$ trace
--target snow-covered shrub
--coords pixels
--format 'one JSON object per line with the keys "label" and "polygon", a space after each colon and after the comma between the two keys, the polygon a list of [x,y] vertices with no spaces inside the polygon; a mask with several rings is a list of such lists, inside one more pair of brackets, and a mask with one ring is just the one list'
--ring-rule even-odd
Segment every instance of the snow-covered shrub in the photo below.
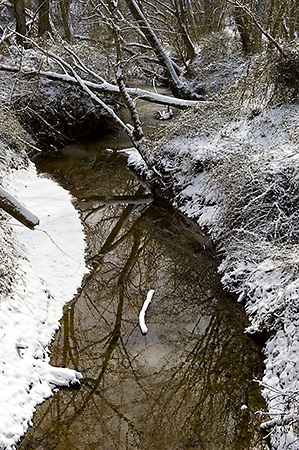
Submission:
{"label": "snow-covered shrub", "polygon": [[[0,102],[0,186],[2,179],[13,169],[28,167],[28,157],[24,149],[30,151],[32,140],[26,133],[20,125],[13,111],[9,107]],[[8,215],[0,209],[0,294],[4,294],[10,292],[12,288],[15,279],[19,255],[15,243],[12,230],[7,221]]]}
{"label": "snow-covered shrub", "polygon": [[235,93],[239,96],[243,106],[247,104],[255,105],[259,108],[263,108],[271,103],[273,105],[280,103],[292,103],[298,98],[299,51],[297,47],[288,48],[285,52],[289,55],[287,59],[279,53],[274,53],[266,50],[261,53],[254,56],[248,61],[247,70],[238,83],[238,88]]}
{"label": "snow-covered shrub", "polygon": [[273,75],[274,80],[276,88],[280,96],[280,98],[284,100],[289,99],[290,101],[294,101],[298,100],[299,92],[299,46],[298,39],[288,44],[285,48],[285,55],[280,55],[274,60],[275,68]]}
{"label": "snow-covered shrub", "polygon": [[19,256],[14,245],[15,244],[12,236],[12,232],[6,221],[6,217],[0,213],[0,296],[6,294],[10,292],[16,275],[17,261]]}
{"label": "snow-covered shrub", "polygon": [[242,236],[253,234],[256,239],[264,239],[270,242],[282,243],[287,242],[291,244],[299,242],[299,185],[298,168],[294,163],[294,158],[287,158],[279,164],[271,164],[273,157],[270,153],[262,155],[250,155],[250,150],[245,148],[226,155],[218,161],[212,172],[211,183],[216,184],[219,198],[219,204],[221,204],[219,222],[225,224],[223,231],[224,235],[233,232],[235,239],[240,232]]}
{"label": "snow-covered shrub", "polygon": [[0,101],[0,180],[8,170],[15,168],[26,167],[28,164],[28,159],[26,151],[30,152],[30,149],[33,142],[31,138],[23,129],[17,119],[15,114],[10,107],[7,106]]}

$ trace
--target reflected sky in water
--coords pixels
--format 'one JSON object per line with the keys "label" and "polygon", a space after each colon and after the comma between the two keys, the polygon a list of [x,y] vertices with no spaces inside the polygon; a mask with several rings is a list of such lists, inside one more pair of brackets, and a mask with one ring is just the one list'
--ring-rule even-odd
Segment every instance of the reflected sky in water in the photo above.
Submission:
{"label": "reflected sky in water", "polygon": [[[201,246],[205,239],[195,225],[175,212],[169,205],[150,202],[149,193],[125,167],[124,155],[104,152],[103,144],[90,143],[83,145],[72,145],[53,155],[44,156],[37,162],[40,169],[45,169],[73,194],[86,228],[89,251],[88,258],[91,270],[84,280],[82,291],[65,309],[61,327],[52,346],[52,364],[75,368],[84,374],[83,386],[78,390],[61,390],[39,407],[33,425],[18,449],[93,450],[133,449],[148,450],[181,450],[190,449],[213,450],[258,450],[266,448],[259,430],[259,417],[253,413],[264,408],[254,378],[261,376],[262,364],[259,349],[255,342],[244,334],[247,322],[241,307],[222,291],[217,270],[217,260]],[[138,315],[149,289],[156,290],[152,302],[146,314],[148,334],[142,337],[138,324]],[[241,411],[244,404],[249,408]]]}

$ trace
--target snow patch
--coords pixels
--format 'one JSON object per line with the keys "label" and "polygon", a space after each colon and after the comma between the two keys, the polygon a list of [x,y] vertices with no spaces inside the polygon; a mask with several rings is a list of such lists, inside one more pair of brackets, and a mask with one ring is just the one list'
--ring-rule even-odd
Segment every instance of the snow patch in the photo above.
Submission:
{"label": "snow patch", "polygon": [[79,372],[65,368],[55,368],[50,365],[48,347],[58,327],[64,304],[72,299],[80,285],[83,276],[87,271],[84,260],[85,244],[83,229],[78,214],[72,205],[70,195],[54,182],[46,178],[38,176],[34,167],[30,165],[28,170],[24,169],[11,172],[3,181],[5,188],[30,210],[39,217],[40,223],[33,231],[21,225],[14,219],[10,218],[9,222],[15,243],[15,250],[18,255],[15,271],[15,281],[10,292],[2,293],[0,304],[0,376],[1,384],[0,417],[0,448],[13,449],[30,424],[36,405],[52,394],[53,387],[79,383],[82,377]]}
{"label": "snow patch", "polygon": [[148,291],[146,299],[139,314],[139,324],[141,331],[143,335],[146,335],[148,331],[148,329],[145,322],[145,314],[151,302],[155,291],[152,289]]}

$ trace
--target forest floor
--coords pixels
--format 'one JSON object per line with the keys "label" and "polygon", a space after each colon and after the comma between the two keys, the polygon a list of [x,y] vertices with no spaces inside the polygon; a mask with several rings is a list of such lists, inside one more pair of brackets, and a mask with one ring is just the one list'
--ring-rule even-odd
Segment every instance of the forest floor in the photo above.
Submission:
{"label": "forest floor", "polygon": [[[266,55],[246,60],[235,45],[229,48],[225,38],[221,47],[215,37],[218,50],[212,61],[209,46],[201,55],[194,66],[197,82],[202,82],[210,101],[200,103],[192,110],[176,113],[173,120],[162,125],[160,131],[147,141],[148,153],[146,164],[136,152],[131,152],[128,163],[152,184],[172,193],[174,205],[198,223],[211,237],[217,248],[222,261],[219,269],[224,287],[235,294],[244,306],[251,324],[245,332],[262,334],[266,337],[264,378],[260,382],[268,409],[262,428],[269,431],[272,447],[281,450],[298,448],[299,433],[298,429],[299,351],[298,259],[299,215],[298,209],[299,193],[299,105],[288,100],[288,95],[277,94],[275,82],[263,73]],[[34,230],[27,230],[2,213],[0,231],[1,246],[0,321],[1,344],[0,359],[2,384],[6,390],[0,420],[0,448],[11,449],[28,427],[36,404],[49,395],[53,386],[80,381],[79,372],[53,369],[49,364],[47,347],[58,324],[63,304],[71,299],[79,286],[86,269],[84,261],[84,236],[79,217],[72,205],[70,196],[52,181],[38,177],[24,150],[35,151],[36,142],[24,131],[8,106],[3,106],[0,130],[1,156],[0,183],[40,218],[40,225]],[[42,84],[38,87],[52,93],[39,105],[55,105],[54,114],[61,103],[62,85],[55,91],[50,84]],[[3,105],[7,104],[11,84],[9,76],[2,97]],[[61,278],[53,277],[60,266]],[[25,330],[29,322],[32,331],[29,335]],[[22,102],[23,87],[17,95]],[[72,113],[73,125],[77,122]]]}

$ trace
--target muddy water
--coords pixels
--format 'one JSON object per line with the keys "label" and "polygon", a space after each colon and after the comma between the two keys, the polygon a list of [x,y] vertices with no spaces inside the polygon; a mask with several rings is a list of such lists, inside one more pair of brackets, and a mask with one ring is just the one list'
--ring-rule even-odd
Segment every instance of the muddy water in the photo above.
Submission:
{"label": "muddy water", "polygon": [[[259,430],[259,416],[253,414],[264,407],[256,384],[252,380],[261,375],[262,365],[259,349],[255,342],[243,333],[247,322],[241,307],[222,291],[217,273],[217,260],[201,246],[204,240],[196,226],[176,213],[167,205],[152,203],[148,192],[126,168],[124,155],[105,151],[105,146],[112,147],[112,142],[70,145],[58,153],[41,157],[37,163],[40,170],[48,172],[73,194],[86,228],[91,271],[84,281],[82,291],[65,309],[60,329],[52,346],[52,364],[76,368],[85,376],[80,390],[61,390],[38,408],[33,425],[18,450],[114,450],[134,449],[143,450],[179,450],[190,449],[213,450],[249,450],[266,448]],[[146,314],[148,333],[143,337],[138,326],[138,315],[149,289],[156,290],[152,302]]]}

